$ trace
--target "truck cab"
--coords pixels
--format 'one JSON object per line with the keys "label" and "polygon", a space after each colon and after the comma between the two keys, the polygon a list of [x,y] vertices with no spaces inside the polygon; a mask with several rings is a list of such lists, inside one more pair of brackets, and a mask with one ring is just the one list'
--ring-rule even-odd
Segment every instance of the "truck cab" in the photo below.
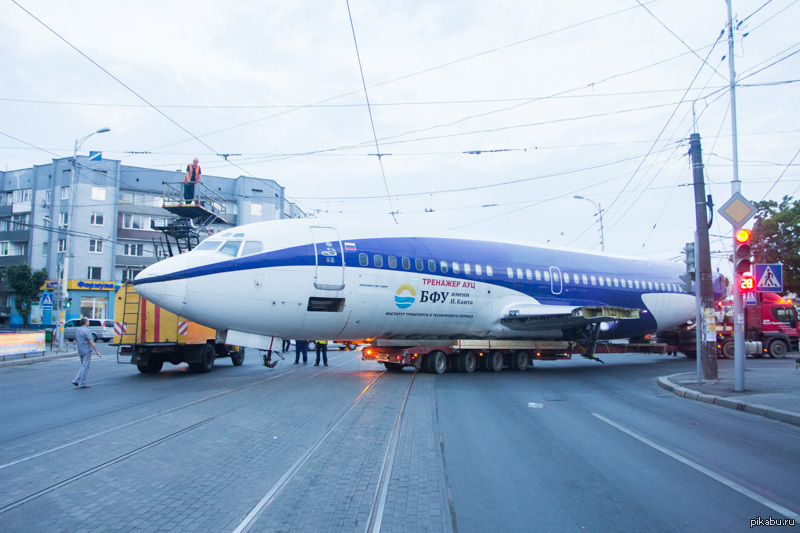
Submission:
{"label": "truck cab", "polygon": [[[800,339],[800,325],[798,321],[798,312],[792,300],[773,293],[757,293],[757,304],[744,306],[745,329],[745,340],[752,342],[761,342],[761,349],[752,355],[758,357],[765,355],[775,358],[783,358],[789,351],[798,351],[798,339]],[[718,303],[717,312],[717,321],[721,326],[718,330],[718,345],[721,352],[725,357],[733,357],[733,320],[732,305],[727,301]]]}

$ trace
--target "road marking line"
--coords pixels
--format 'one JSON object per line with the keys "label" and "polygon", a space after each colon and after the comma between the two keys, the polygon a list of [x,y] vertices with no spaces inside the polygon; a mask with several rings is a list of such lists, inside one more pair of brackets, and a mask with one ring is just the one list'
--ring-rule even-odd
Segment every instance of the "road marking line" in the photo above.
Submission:
{"label": "road marking line", "polygon": [[662,446],[631,430],[596,413],[591,413],[596,417],[610,425],[663,453],[725,485],[757,502],[762,504],[775,511],[789,518],[797,520],[800,519],[799,515],[737,483],[722,476],[696,463],[685,457]]}

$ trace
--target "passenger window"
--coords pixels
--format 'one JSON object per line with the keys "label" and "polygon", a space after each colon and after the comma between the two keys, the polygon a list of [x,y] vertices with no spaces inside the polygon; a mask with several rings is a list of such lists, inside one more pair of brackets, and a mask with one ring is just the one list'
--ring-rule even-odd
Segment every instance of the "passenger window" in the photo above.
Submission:
{"label": "passenger window", "polygon": [[359,265],[364,267],[368,266],[368,257],[366,253],[360,253],[359,256]]}
{"label": "passenger window", "polygon": [[541,278],[541,273],[539,270],[535,270],[534,275],[535,273],[535,278],[537,281],[541,281],[542,277]]}
{"label": "passenger window", "polygon": [[599,278],[599,284],[600,286],[604,286],[605,285],[605,281],[603,277],[601,275]]}
{"label": "passenger window", "polygon": [[648,281],[647,283],[648,287],[649,290],[653,290],[653,285],[652,281]]}
{"label": "passenger window", "polygon": [[582,275],[582,282],[584,285],[588,285],[588,278],[586,274]]}
{"label": "passenger window", "polygon": [[373,254],[373,262],[374,266],[378,268],[382,268],[383,264],[383,260],[381,255],[377,254]]}
{"label": "passenger window", "polygon": [[423,271],[424,269],[424,261],[420,258],[416,258],[415,261],[415,267],[417,271]]}
{"label": "passenger window", "polygon": [[525,271],[526,279],[528,280],[532,280],[533,276],[532,272],[530,269],[526,269]]}
{"label": "passenger window", "polygon": [[435,260],[431,259],[429,259],[427,263],[428,263],[428,271],[431,272],[435,272],[436,270],[436,264]]}
{"label": "passenger window", "polygon": [[470,275],[471,273],[471,266],[467,263],[465,263],[464,266],[464,272],[466,275]]}
{"label": "passenger window", "polygon": [[634,282],[635,286],[636,289],[640,289],[640,285],[639,280],[635,280]]}
{"label": "passenger window", "polygon": [[508,266],[507,271],[508,278],[513,279],[513,269],[509,267]]}
{"label": "passenger window", "polygon": [[240,247],[243,241],[237,240],[230,240],[225,243],[219,250],[219,252],[235,257],[238,253]]}
{"label": "passenger window", "polygon": [[402,260],[402,268],[405,270],[409,270],[411,267],[411,263],[409,258],[407,257],[403,257]]}
{"label": "passenger window", "polygon": [[245,241],[244,246],[241,253],[242,256],[246,256],[255,254],[261,252],[263,248],[261,241]]}
{"label": "passenger window", "polygon": [[458,262],[452,262],[452,269],[454,274],[459,274],[460,272],[460,267]]}
{"label": "passenger window", "polygon": [[597,284],[596,280],[596,276],[592,275],[590,277],[591,285],[595,286]]}
{"label": "passenger window", "polygon": [[543,271],[543,276],[545,281],[548,282],[550,281],[550,275],[549,271]]}
{"label": "passenger window", "polygon": [[482,274],[482,269],[481,265],[477,264],[476,263],[475,268],[476,275],[481,276]]}
{"label": "passenger window", "polygon": [[448,271],[449,270],[447,261],[442,260],[440,263],[440,269],[442,273],[447,273]]}
{"label": "passenger window", "polygon": [[564,283],[569,283],[570,281],[570,277],[568,273],[563,273],[563,277]]}
{"label": "passenger window", "polygon": [[486,270],[487,276],[491,277],[492,275],[493,277],[493,270],[492,266],[488,265],[487,264]]}
{"label": "passenger window", "polygon": [[619,287],[619,280],[618,278],[614,278],[613,280],[614,284],[615,287]]}
{"label": "passenger window", "polygon": [[523,279],[523,273],[522,269],[518,268],[516,270],[516,274],[518,279]]}
{"label": "passenger window", "polygon": [[558,282],[560,281],[560,276],[558,271],[554,272],[553,273],[553,281]]}
{"label": "passenger window", "polygon": [[395,256],[389,254],[388,259],[388,264],[389,268],[394,269],[398,268],[397,267],[397,260]]}

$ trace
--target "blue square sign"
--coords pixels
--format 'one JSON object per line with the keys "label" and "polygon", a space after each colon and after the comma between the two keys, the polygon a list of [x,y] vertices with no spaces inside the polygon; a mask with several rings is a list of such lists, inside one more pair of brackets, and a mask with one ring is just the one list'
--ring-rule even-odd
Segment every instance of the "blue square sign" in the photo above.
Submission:
{"label": "blue square sign", "polygon": [[782,264],[754,264],[754,276],[756,284],[756,291],[761,292],[774,292],[779,293],[783,291],[782,272]]}

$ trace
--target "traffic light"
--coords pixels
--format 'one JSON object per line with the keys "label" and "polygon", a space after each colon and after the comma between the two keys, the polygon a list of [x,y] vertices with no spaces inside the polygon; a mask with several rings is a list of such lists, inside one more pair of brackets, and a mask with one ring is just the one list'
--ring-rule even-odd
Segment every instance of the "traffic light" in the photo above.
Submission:
{"label": "traffic light", "polygon": [[72,298],[71,297],[66,299],[65,307],[67,308],[71,307],[72,302]]}
{"label": "traffic light", "polygon": [[735,236],[733,260],[734,264],[734,269],[737,274],[743,274],[750,271],[752,262],[751,253],[751,231],[746,229],[738,229]]}
{"label": "traffic light", "polygon": [[744,293],[747,292],[751,292],[755,290],[755,278],[751,275],[742,275],[739,282],[740,292]]}
{"label": "traffic light", "polygon": [[686,268],[691,280],[694,281],[696,278],[696,270],[695,247],[695,242],[686,243],[686,245],[684,250],[685,254],[685,258]]}

